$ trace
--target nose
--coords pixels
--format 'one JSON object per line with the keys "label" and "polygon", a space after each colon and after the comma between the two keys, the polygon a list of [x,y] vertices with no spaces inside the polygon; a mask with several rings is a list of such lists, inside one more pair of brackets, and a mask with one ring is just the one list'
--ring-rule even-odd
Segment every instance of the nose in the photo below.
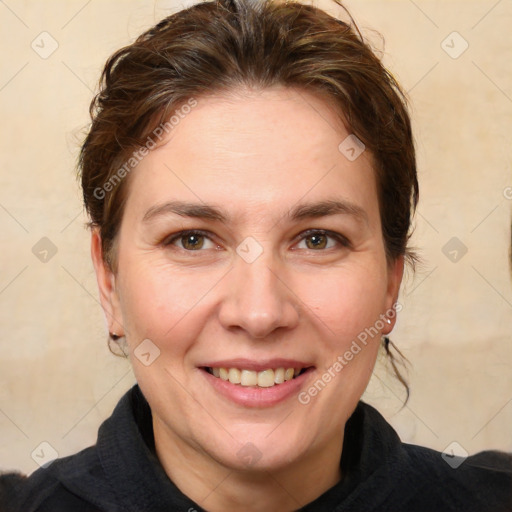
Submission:
{"label": "nose", "polygon": [[234,268],[228,273],[224,282],[225,290],[224,299],[220,307],[219,319],[224,328],[231,330],[238,328],[243,330],[252,338],[264,339],[279,328],[290,329],[295,327],[299,322],[300,301],[294,292],[291,283],[287,283],[286,277],[276,264],[273,264],[272,257],[264,251],[255,262],[249,263],[237,256],[234,263]]}

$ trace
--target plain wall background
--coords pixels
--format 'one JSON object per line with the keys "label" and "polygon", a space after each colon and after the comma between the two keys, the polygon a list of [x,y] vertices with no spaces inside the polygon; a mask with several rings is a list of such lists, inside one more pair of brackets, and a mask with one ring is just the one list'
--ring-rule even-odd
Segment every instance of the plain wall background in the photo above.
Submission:
{"label": "plain wall background", "polygon": [[[489,448],[512,451],[512,294],[509,267],[510,224],[512,199],[511,157],[512,119],[512,1],[353,0],[346,3],[365,35],[383,49],[373,29],[385,36],[384,61],[409,94],[417,146],[421,197],[412,244],[420,249],[425,265],[405,281],[400,300],[404,307],[391,337],[413,364],[409,377],[412,394],[408,405],[400,410],[404,393],[381,360],[363,398],[379,409],[397,430],[404,441],[443,450],[454,440],[470,453]],[[177,1],[66,0],[7,0],[0,4],[0,110],[1,114],[0,191],[1,252],[0,257],[0,470],[17,468],[29,473],[38,467],[30,455],[42,441],[49,442],[62,457],[94,443],[98,427],[134,380],[128,361],[112,356],[107,348],[105,323],[99,303],[75,166],[81,134],[88,123],[88,106],[106,58],[165,16],[182,8]],[[336,15],[341,10],[327,1],[318,4]],[[46,263],[34,255],[45,248],[49,251]],[[50,56],[46,55],[55,43],[59,46]]]}

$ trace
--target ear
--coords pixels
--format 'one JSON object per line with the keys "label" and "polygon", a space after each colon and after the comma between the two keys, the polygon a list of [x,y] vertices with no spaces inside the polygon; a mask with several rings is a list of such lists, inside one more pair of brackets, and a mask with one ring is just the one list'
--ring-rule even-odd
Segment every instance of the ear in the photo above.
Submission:
{"label": "ear", "polygon": [[125,335],[119,298],[116,287],[116,277],[108,265],[104,260],[100,233],[99,228],[95,227],[92,231],[91,238],[91,255],[95,271],[100,296],[100,300],[107,322],[109,332],[121,336]]}
{"label": "ear", "polygon": [[[402,255],[393,262],[388,265],[388,284],[386,298],[386,311],[394,310],[393,306],[397,303],[401,283],[404,271],[404,256]],[[386,316],[391,322],[386,324],[382,331],[382,334],[387,335],[392,331],[396,322],[396,310],[391,318],[391,316]]]}

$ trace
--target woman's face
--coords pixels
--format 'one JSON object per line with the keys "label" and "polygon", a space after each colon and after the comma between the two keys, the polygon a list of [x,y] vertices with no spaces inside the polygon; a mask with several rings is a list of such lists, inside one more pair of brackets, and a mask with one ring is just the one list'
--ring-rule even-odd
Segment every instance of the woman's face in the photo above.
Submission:
{"label": "woman's face", "polygon": [[[101,263],[97,234],[93,234],[93,252],[103,304],[115,333],[126,334],[136,378],[152,409],[156,440],[165,436],[186,451],[233,468],[283,468],[331,448],[340,451],[344,424],[355,408],[371,376],[382,332],[389,332],[393,324],[383,322],[383,315],[395,303],[402,274],[402,261],[387,265],[381,227],[375,178],[370,154],[354,145],[332,108],[311,93],[280,87],[257,92],[239,91],[240,95],[197,98],[197,105],[173,128],[166,144],[150,152],[132,172],[124,214],[117,242],[118,265],[114,276]],[[380,332],[363,343],[361,333],[372,327]],[[301,371],[294,379],[282,381],[290,376],[289,367]]]}

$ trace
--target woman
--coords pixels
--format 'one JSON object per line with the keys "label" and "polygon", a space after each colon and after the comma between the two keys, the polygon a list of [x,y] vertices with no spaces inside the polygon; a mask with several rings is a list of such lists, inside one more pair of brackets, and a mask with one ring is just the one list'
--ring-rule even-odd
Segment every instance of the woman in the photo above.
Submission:
{"label": "woman", "polygon": [[40,511],[229,511],[234,510],[377,511],[512,511],[512,456],[498,452],[483,452],[452,464],[435,450],[404,444],[377,411],[360,400],[370,378],[382,339],[389,354],[389,339],[400,305],[397,301],[405,260],[415,261],[407,245],[411,219],[418,197],[415,157],[409,118],[399,86],[353,28],[316,8],[296,3],[225,1],[202,3],[169,17],[112,56],[105,66],[101,90],[91,108],[93,123],[81,151],[80,164],[85,205],[91,218],[91,252],[111,339],[125,344],[138,382],[122,399],[111,417],[100,427],[97,445],[38,470],[27,479],[4,476],[6,510]]}

